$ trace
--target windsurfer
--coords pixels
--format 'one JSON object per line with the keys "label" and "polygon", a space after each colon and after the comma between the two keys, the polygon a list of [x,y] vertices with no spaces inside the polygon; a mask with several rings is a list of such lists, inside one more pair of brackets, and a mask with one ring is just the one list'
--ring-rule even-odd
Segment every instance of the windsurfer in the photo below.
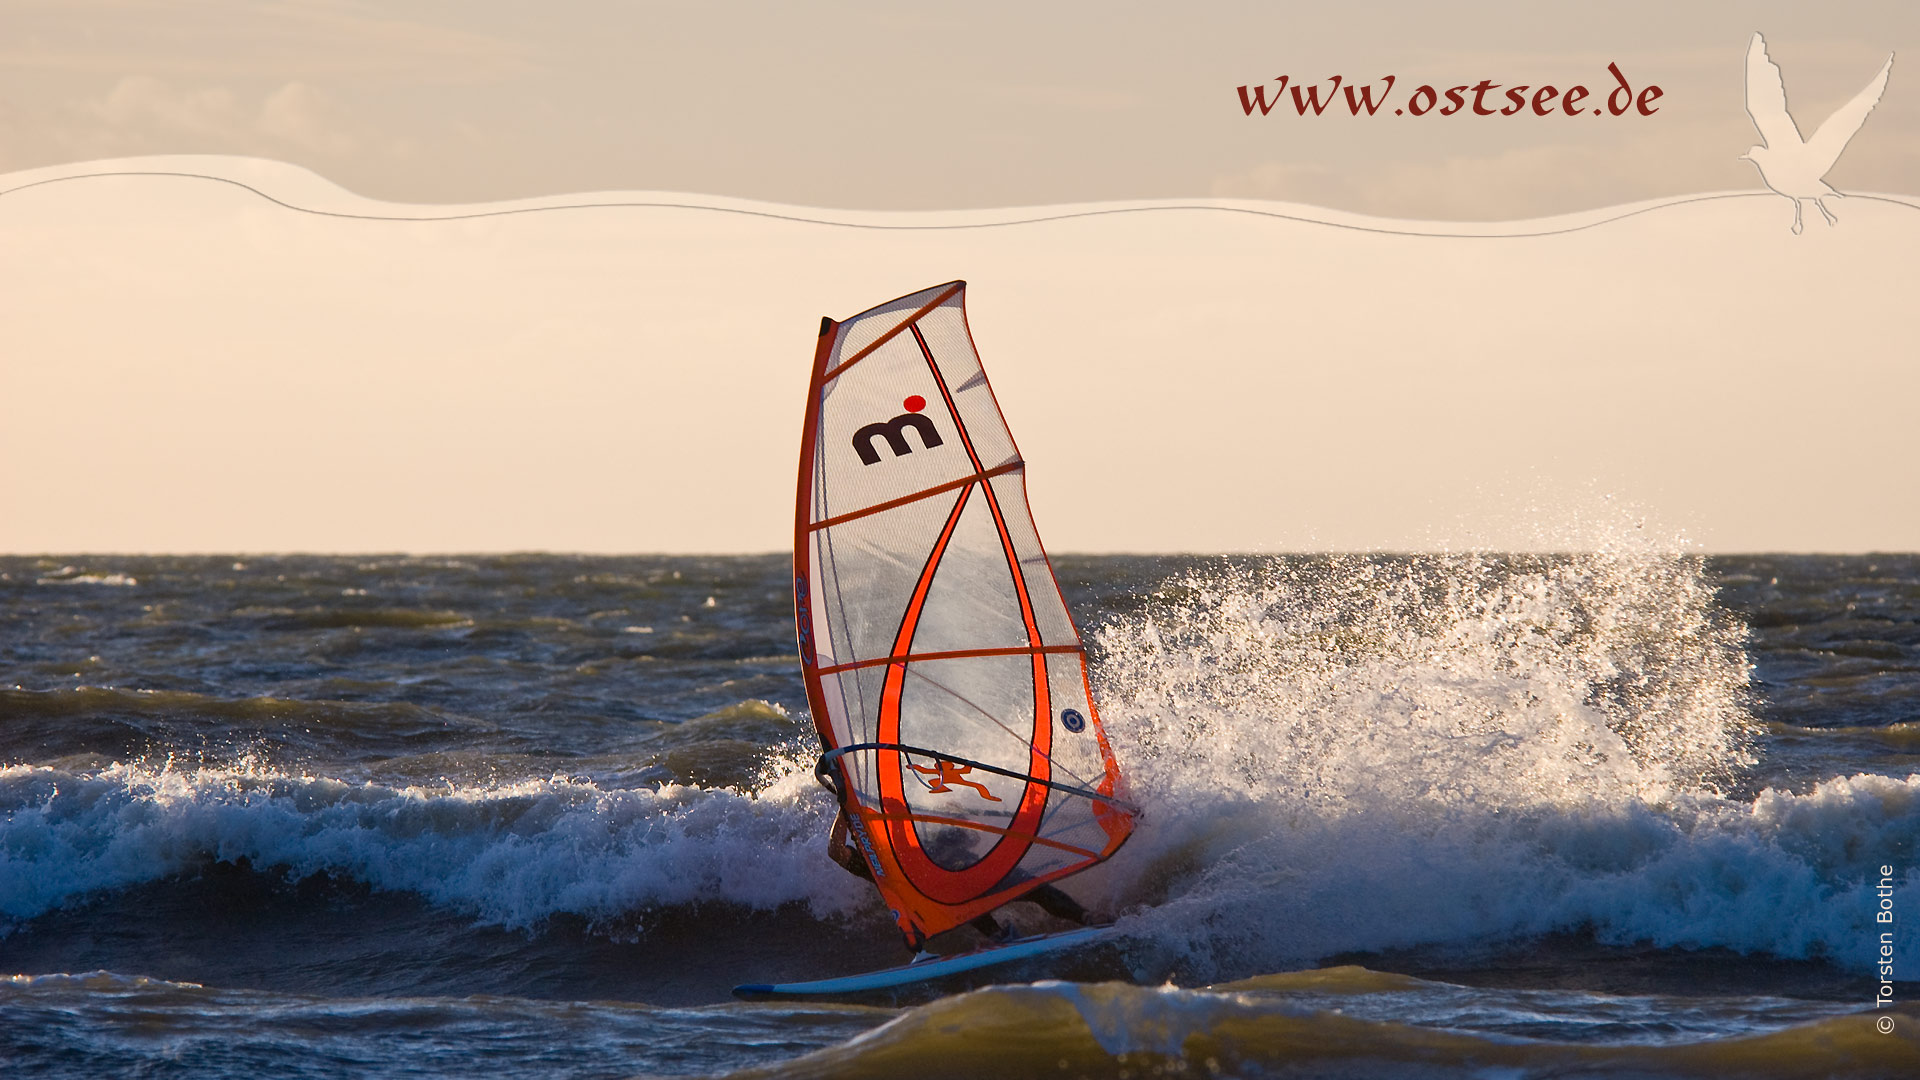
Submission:
{"label": "windsurfer", "polygon": [[[850,828],[844,807],[838,813],[829,835],[828,854],[832,860],[850,873],[869,881],[874,881],[873,872],[864,853],[857,851],[849,841]],[[1083,926],[1094,925],[1090,914],[1074,899],[1050,884],[1043,883],[1017,898],[1035,904],[1051,916]],[[1000,940],[1010,936],[1011,930],[995,919],[992,913],[984,913],[971,920],[968,925],[990,939]]]}

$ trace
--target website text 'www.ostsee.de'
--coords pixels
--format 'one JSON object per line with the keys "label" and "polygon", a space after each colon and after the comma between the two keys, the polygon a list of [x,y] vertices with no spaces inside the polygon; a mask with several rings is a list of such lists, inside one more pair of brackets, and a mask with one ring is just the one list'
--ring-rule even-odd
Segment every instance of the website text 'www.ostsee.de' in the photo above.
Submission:
{"label": "website text 'www.ostsee.de'", "polygon": [[[1653,116],[1659,109],[1654,103],[1664,94],[1658,85],[1647,85],[1636,90],[1614,62],[1606,66],[1614,85],[1591,91],[1584,85],[1507,85],[1488,79],[1442,88],[1422,83],[1390,111],[1395,116],[1453,115],[1502,116],[1529,115]],[[1327,113],[1375,116],[1391,104],[1397,77],[1389,74],[1374,82],[1351,83],[1338,74],[1322,82],[1300,83],[1280,74],[1273,82],[1238,86],[1239,104],[1247,116],[1275,113],[1317,117]]]}

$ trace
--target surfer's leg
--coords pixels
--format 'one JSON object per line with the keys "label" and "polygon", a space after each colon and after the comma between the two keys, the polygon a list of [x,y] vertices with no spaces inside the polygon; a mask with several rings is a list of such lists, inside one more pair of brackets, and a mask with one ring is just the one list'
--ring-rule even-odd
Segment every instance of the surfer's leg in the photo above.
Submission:
{"label": "surfer's leg", "polygon": [[1087,926],[1090,917],[1084,907],[1068,895],[1049,884],[1043,884],[1020,897],[1036,904],[1049,914],[1064,920]]}
{"label": "surfer's leg", "polygon": [[969,922],[970,926],[983,935],[991,939],[999,939],[1005,932],[1001,924],[988,913],[976,917]]}

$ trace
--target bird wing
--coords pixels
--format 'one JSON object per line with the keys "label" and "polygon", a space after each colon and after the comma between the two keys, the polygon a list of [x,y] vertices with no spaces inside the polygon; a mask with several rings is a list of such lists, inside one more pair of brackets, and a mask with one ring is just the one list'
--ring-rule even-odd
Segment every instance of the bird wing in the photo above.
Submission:
{"label": "bird wing", "polygon": [[1807,143],[1810,155],[1826,169],[1831,167],[1880,100],[1888,82],[1893,57],[1891,53],[1888,59],[1874,79],[1856,96],[1826,119]]}
{"label": "bird wing", "polygon": [[1768,57],[1762,35],[1756,31],[1751,40],[1746,60],[1746,108],[1763,141],[1771,151],[1801,144],[1803,140],[1795,123],[1788,111],[1785,91],[1780,70]]}

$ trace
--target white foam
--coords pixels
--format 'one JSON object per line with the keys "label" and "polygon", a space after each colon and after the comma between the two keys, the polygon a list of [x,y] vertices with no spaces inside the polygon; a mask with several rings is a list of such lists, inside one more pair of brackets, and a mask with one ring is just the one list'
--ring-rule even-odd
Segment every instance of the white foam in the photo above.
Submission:
{"label": "white foam", "polygon": [[135,577],[121,572],[95,573],[83,573],[70,566],[65,566],[51,575],[36,578],[36,585],[89,585],[113,587],[132,587],[140,584]]}
{"label": "white foam", "polygon": [[[1627,545],[1521,566],[1482,556],[1433,557],[1416,564],[1356,558],[1171,582],[1147,613],[1117,620],[1100,633],[1102,711],[1145,813],[1136,835],[1112,862],[1067,883],[1070,892],[1125,917],[1121,926],[1185,977],[1230,977],[1306,964],[1337,953],[1442,943],[1506,943],[1544,932],[1589,929],[1601,940],[1835,959],[1864,973],[1883,927],[1873,922],[1880,866],[1894,866],[1898,969],[1920,971],[1920,893],[1901,857],[1920,848],[1920,777],[1838,776],[1800,794],[1768,790],[1749,800],[1724,794],[1752,754],[1741,626],[1718,609],[1699,563],[1682,553]],[[380,786],[251,766],[216,769],[125,762],[82,774],[25,765],[0,771],[0,917],[23,920],[97,893],[185,872],[208,857],[344,875],[517,928],[566,912],[611,926],[650,908],[715,901],[765,908],[800,902],[822,917],[878,913],[873,890],[822,857],[832,804],[811,780],[809,760],[780,760],[760,791],[606,790],[563,776],[499,786]]]}
{"label": "white foam", "polygon": [[675,786],[656,790],[603,790],[561,777],[497,787],[388,787],[253,768],[195,769],[120,763],[86,776],[22,765],[0,771],[0,917],[26,919],[96,892],[151,881],[192,868],[201,858],[248,859],[258,867],[284,866],[297,877],[320,872],[348,875],[380,889],[409,891],[500,925],[528,928],[559,912],[632,924],[631,915],[655,907],[719,900],[766,908],[799,900],[822,916],[843,915],[869,902],[863,885],[823,857],[832,802],[814,786],[809,771],[792,764],[758,795]]}
{"label": "white foam", "polygon": [[[1147,613],[1111,624],[1101,633],[1103,710],[1147,813],[1137,836],[1113,862],[1087,876],[1106,906],[1135,911],[1122,925],[1160,945],[1175,966],[1201,977],[1278,969],[1334,954],[1438,943],[1501,942],[1554,931],[1590,929],[1602,940],[1835,958],[1864,970],[1880,931],[1871,920],[1878,872],[1920,841],[1920,778],[1835,777],[1804,796],[1768,790],[1749,804],[1720,793],[1753,758],[1742,626],[1718,609],[1699,562],[1678,551],[1625,546],[1521,565],[1487,556],[1431,556],[1414,562],[1348,557],[1314,568],[1280,565],[1173,582]],[[1920,911],[1920,893],[1898,867],[1900,909]],[[1920,962],[1912,931],[1901,930],[1900,964]]]}

